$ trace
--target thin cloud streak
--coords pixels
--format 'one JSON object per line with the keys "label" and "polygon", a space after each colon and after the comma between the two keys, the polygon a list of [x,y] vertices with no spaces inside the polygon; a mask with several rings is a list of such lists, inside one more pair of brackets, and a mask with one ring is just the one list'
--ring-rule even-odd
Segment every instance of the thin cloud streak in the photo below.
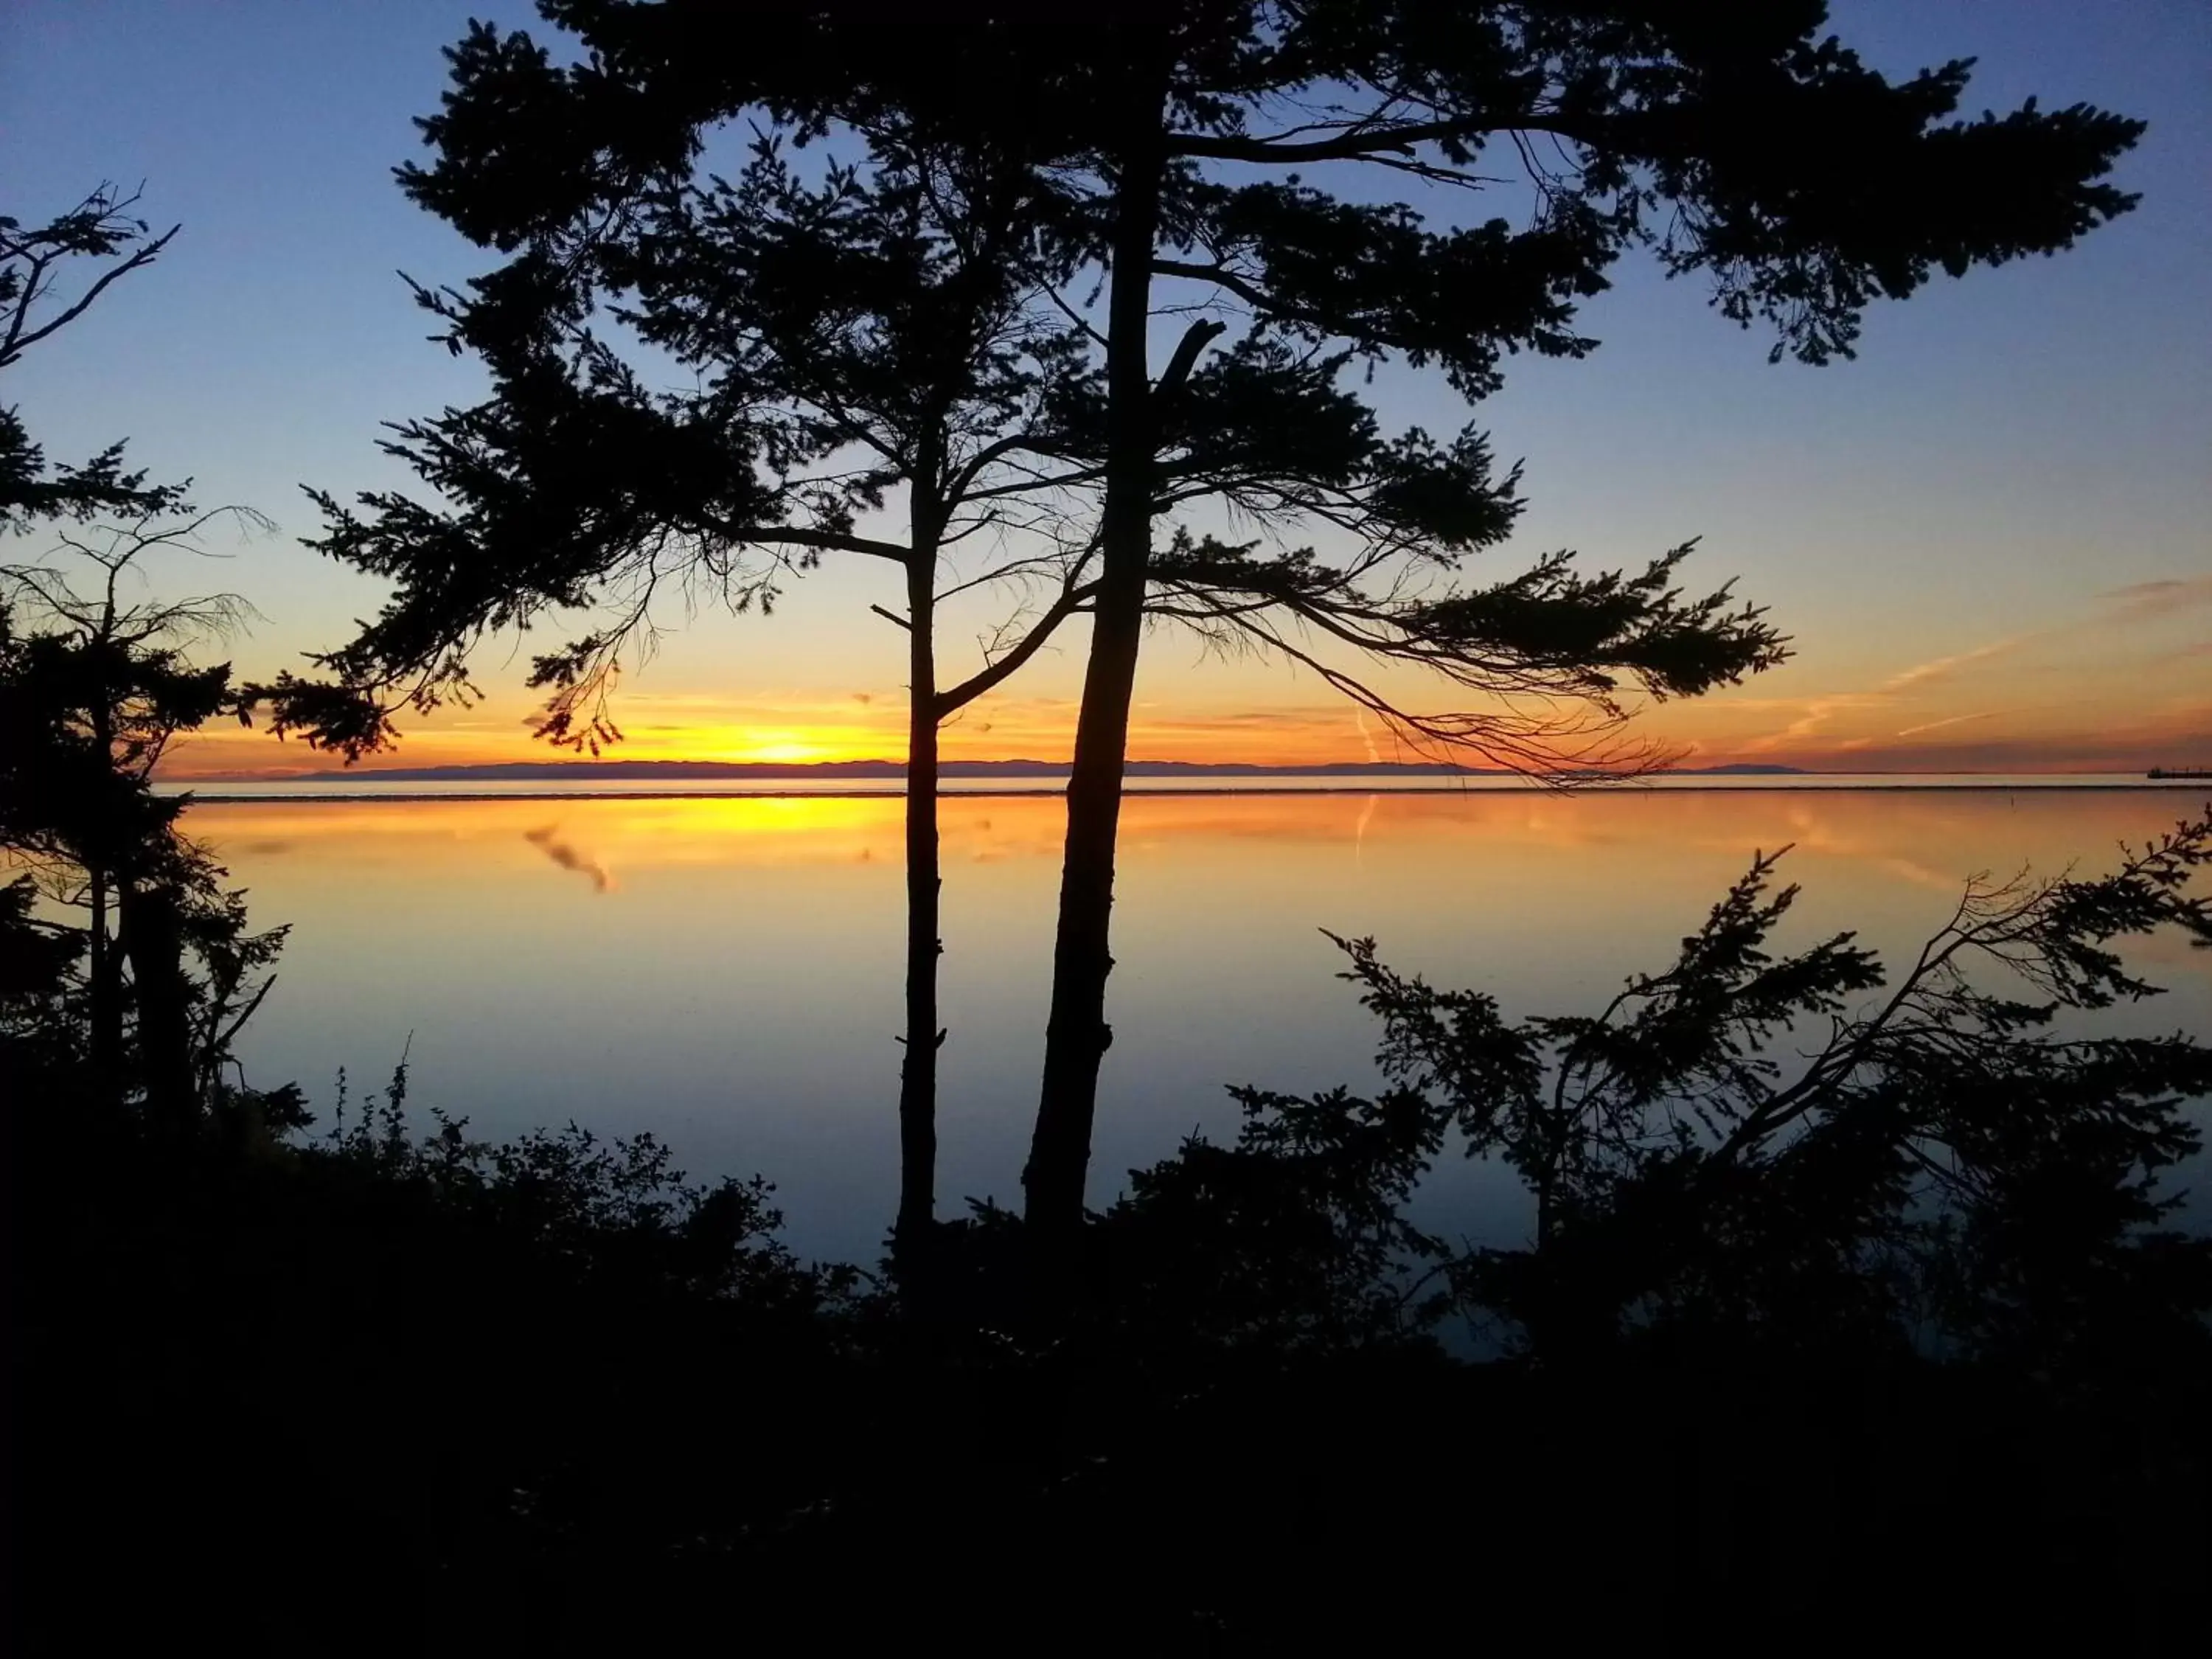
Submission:
{"label": "thin cloud streak", "polygon": [[1990,719],[2005,711],[1990,710],[1948,717],[1917,724],[1897,731],[1893,735],[1898,738],[1904,738],[1976,721]]}
{"label": "thin cloud streak", "polygon": [[2176,611],[2212,604],[2212,575],[2185,579],[2161,579],[2131,584],[2099,594],[2097,598],[2114,606],[2106,621],[2152,621],[2163,619]]}
{"label": "thin cloud streak", "polygon": [[1802,705],[1806,712],[1781,730],[1751,739],[1742,746],[1746,754],[1768,754],[1786,744],[1814,736],[1838,714],[1858,709],[1881,707],[1889,700],[1881,694],[1851,693],[1807,699]]}
{"label": "thin cloud streak", "polygon": [[1942,657],[1908,668],[1883,683],[1879,690],[1886,693],[1893,693],[1939,680],[1964,667],[2008,653],[2042,635],[2038,632],[2010,636],[1969,651]]}

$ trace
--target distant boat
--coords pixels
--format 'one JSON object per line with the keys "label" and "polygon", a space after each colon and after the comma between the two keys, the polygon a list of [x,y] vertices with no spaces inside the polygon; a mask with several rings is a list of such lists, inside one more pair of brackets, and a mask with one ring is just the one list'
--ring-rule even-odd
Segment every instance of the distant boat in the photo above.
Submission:
{"label": "distant boat", "polygon": [[2203,780],[2212,779],[2212,769],[2171,769],[2152,768],[2146,775],[2153,781],[2175,780]]}

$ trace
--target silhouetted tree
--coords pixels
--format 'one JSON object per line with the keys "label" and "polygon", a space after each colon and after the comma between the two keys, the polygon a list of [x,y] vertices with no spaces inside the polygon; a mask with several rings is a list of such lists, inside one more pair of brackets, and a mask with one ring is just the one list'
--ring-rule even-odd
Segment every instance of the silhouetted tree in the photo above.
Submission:
{"label": "silhouetted tree", "polygon": [[[138,198],[104,184],[71,209],[49,222],[28,227],[13,216],[0,216],[0,371],[13,366],[29,350],[79,318],[117,281],[155,262],[181,227],[155,235],[147,222],[133,214]],[[82,522],[99,514],[152,514],[174,510],[182,499],[182,486],[149,485],[143,471],[125,471],[120,442],[82,465],[55,466],[33,441],[17,408],[0,405],[0,534],[59,518]],[[79,292],[64,288],[63,280],[85,261],[106,262]]]}
{"label": "silhouetted tree", "polygon": [[[1471,398],[1495,387],[1504,353],[1584,354],[1573,313],[1624,250],[1646,245],[1672,272],[1707,272],[1724,315],[1776,325],[1784,350],[1816,363],[1850,351],[1867,302],[1909,295],[1931,274],[2059,248],[2130,204],[2100,179],[2140,127],[2086,106],[1951,123],[1969,68],[1954,62],[1893,85],[1820,31],[1825,9],[1809,0],[1741,18],[1697,5],[1284,3],[1279,0],[1150,0],[1077,25],[1050,12],[977,0],[894,18],[835,0],[758,9],[720,36],[704,11],[562,0],[545,14],[582,35],[592,57],[565,76],[529,69],[489,35],[435,176],[448,191],[503,189],[518,224],[572,213],[604,183],[651,172],[654,151],[623,136],[641,104],[726,100],[732,85],[814,112],[898,118],[952,144],[1017,154],[1049,183],[1083,256],[1078,283],[1104,286],[1103,388],[1090,413],[1095,447],[1066,477],[1100,489],[1098,594],[1074,763],[1044,1085],[1026,1184],[1036,1218],[1062,1227],[1079,1216],[1105,1024],[1112,872],[1129,702],[1147,597],[1166,588],[1173,613],[1302,659],[1417,738],[1450,739],[1525,765],[1554,759],[1591,731],[1508,707],[1416,721],[1356,674],[1308,655],[1281,624],[1292,617],[1370,659],[1419,661],[1475,691],[1589,700],[1602,731],[1621,677],[1657,693],[1692,693],[1773,660],[1778,642],[1755,617],[1678,598],[1670,555],[1639,576],[1578,579],[1561,560],[1474,594],[1384,575],[1497,542],[1511,522],[1511,480],[1494,480],[1480,437],[1385,439],[1343,372],[1389,356],[1438,368]],[[1346,567],[1182,534],[1154,550],[1154,518],[1216,497],[1283,531],[1304,522],[1346,534],[1357,551]],[[1232,313],[1245,327],[1209,365],[1199,361],[1224,327],[1218,315],[1189,324],[1156,378],[1150,325],[1160,302]],[[1517,175],[1525,228],[1463,214],[1501,162]],[[519,160],[520,131],[550,138],[555,160]],[[1443,205],[1439,228],[1377,190]]]}
{"label": "silhouetted tree", "polygon": [[[1150,0],[1081,21],[981,0],[886,17],[878,7],[805,0],[723,20],[704,9],[548,0],[544,15],[581,39],[589,56],[562,70],[520,36],[473,33],[421,189],[515,242],[615,220],[689,150],[690,121],[759,100],[817,125],[844,119],[1025,167],[1072,265],[1062,298],[1103,362],[1067,415],[1057,483],[1097,492],[1099,562],[1091,656],[1075,755],[1044,1085],[1027,1182],[1036,1218],[1061,1227],[1079,1216],[1105,1021],[1112,872],[1131,688],[1146,606],[1303,662],[1418,740],[1454,742],[1527,767],[1603,760],[1623,679],[1656,695],[1691,694],[1775,660],[1780,641],[1754,613],[1681,598],[1671,584],[1679,550],[1639,573],[1583,578],[1562,557],[1471,592],[1440,579],[1511,525],[1514,478],[1496,478],[1481,435],[1385,437],[1348,373],[1389,357],[1438,368],[1471,399],[1495,388],[1506,353],[1585,354],[1574,313],[1625,251],[1648,246],[1671,273],[1706,273],[1724,316],[1778,329],[1776,349],[1816,363],[1850,353],[1868,302],[1909,295],[1933,274],[2063,247],[2132,202],[2101,180],[2140,125],[2086,106],[1953,122],[1969,68],[1957,61],[1893,84],[1820,32],[1825,9],[1807,0],[1741,17],[1692,5]],[[1364,663],[1416,662],[1472,692],[1528,700],[1416,718],[1360,673],[1309,651],[1297,627]],[[1219,541],[1188,514],[1211,500],[1259,520],[1276,537],[1310,525],[1342,541],[1348,557]],[[1467,210],[1505,169],[1523,228]],[[1151,320],[1162,308],[1204,313],[1156,365]],[[1178,515],[1167,546],[1155,550],[1152,523]]]}
{"label": "silhouetted tree", "polygon": [[[868,302],[907,316],[935,278],[876,259],[880,229],[855,244],[825,212],[794,225],[826,258],[785,259],[764,283],[747,241],[760,198],[750,184],[696,183],[713,153],[704,137],[737,117],[813,137],[857,135],[874,170],[954,186],[928,200],[942,233],[996,261],[1006,293],[1058,323],[1020,421],[998,408],[959,484],[1005,522],[1015,503],[1097,502],[1096,545],[1119,544],[1095,586],[1117,594],[1094,640],[1095,672],[1133,664],[1138,617],[1146,605],[1216,637],[1286,653],[1418,739],[1473,744],[1522,763],[1589,758],[1625,713],[1612,694],[1624,674],[1658,694],[1690,693],[1776,661],[1781,641],[1754,612],[1682,598],[1671,584],[1679,550],[1638,575],[1578,576],[1563,556],[1473,593],[1426,581],[1509,531],[1516,495],[1475,432],[1440,445],[1418,431],[1389,438],[1343,380],[1358,358],[1399,345],[1483,381],[1504,346],[1573,350],[1563,295],[1594,284],[1601,238],[1557,225],[1504,254],[1494,230],[1452,242],[1451,306],[1463,310],[1472,279],[1492,283],[1486,313],[1445,320],[1432,293],[1424,319],[1392,332],[1376,319],[1433,243],[1395,211],[1339,228],[1348,237],[1397,226],[1354,328],[1329,325],[1331,299],[1308,315],[1261,314],[1212,365],[1200,361],[1225,324],[1194,322],[1153,384],[1143,340],[1155,245],[1230,209],[1187,162],[1128,167],[1132,100],[1149,96],[1161,35],[1244,26],[1157,10],[1117,15],[1093,42],[1049,21],[968,5],[885,30],[873,7],[778,6],[730,21],[705,9],[564,2],[541,9],[586,46],[584,61],[558,67],[529,38],[479,27],[453,53],[455,88],[426,131],[438,161],[403,175],[415,196],[513,262],[479,285],[453,339],[498,357],[498,340],[565,341],[571,376],[623,394],[626,421],[648,403],[630,371],[588,334],[597,307],[713,378],[709,390],[669,404],[688,441],[722,434],[677,510],[668,477],[690,461],[657,459],[649,491],[577,468],[585,487],[544,490],[605,545],[679,531],[676,556],[850,545],[851,514],[876,499],[809,476],[891,386],[943,383],[939,356],[821,356],[818,295],[872,282]],[[1091,694],[1078,759],[1048,1096],[1087,1102],[1103,1038],[1104,921],[1127,697]],[[340,528],[332,550],[416,584],[420,605],[474,628],[580,599],[611,567],[556,530],[561,553],[526,567],[477,559],[381,501],[369,538]],[[1157,562],[1130,553],[1153,516],[1207,501],[1279,529],[1310,522],[1350,540],[1342,563],[1185,533]],[[1553,706],[1417,715],[1292,637],[1305,624],[1370,664],[1415,663],[1468,691],[1553,699]],[[494,364],[507,383],[493,405],[407,436],[419,468],[450,493],[457,469],[439,450],[517,423],[542,450],[553,422],[527,413],[544,394]],[[328,660],[356,679],[430,660],[459,672],[451,636],[428,648],[391,628],[364,659]],[[495,437],[510,461],[486,507],[540,534],[550,520],[517,499],[549,471]],[[1042,1167],[1081,1199],[1064,1110],[1045,1113]],[[743,424],[793,397],[809,411],[769,439]],[[533,570],[485,600],[451,571]],[[868,456],[867,491],[896,481],[928,447],[908,444],[887,469]],[[544,684],[592,683],[592,674],[563,653],[540,660]],[[294,720],[343,736],[346,716],[295,698]],[[934,959],[934,932],[913,926],[909,988]],[[912,909],[920,922],[934,891],[916,836]],[[926,552],[935,517],[927,489],[908,501]],[[737,497],[698,526],[702,482]],[[909,1091],[927,1025],[909,1021]],[[1098,319],[1093,289],[1110,274],[1115,295]],[[831,192],[854,179],[829,163]]]}
{"label": "silhouetted tree", "polygon": [[[185,653],[193,638],[225,631],[245,611],[232,595],[172,603],[131,599],[125,585],[143,579],[140,561],[150,553],[187,545],[214,519],[267,525],[240,508],[175,520],[64,528],[58,551],[90,562],[100,578],[95,592],[82,595],[52,562],[0,566],[0,851],[33,867],[51,899],[84,908],[86,1054],[95,1095],[114,1103],[133,1075],[151,1117],[174,1131],[195,1122],[218,1097],[232,1041],[273,982],[259,974],[280,951],[284,928],[251,934],[241,895],[222,888],[222,869],[175,826],[189,797],[155,793],[152,773],[173,738],[236,707],[228,664],[196,667]],[[125,1012],[135,1011],[135,1030],[126,1044]]]}
{"label": "silhouetted tree", "polygon": [[[896,126],[848,130],[818,166],[793,142],[817,134],[757,107],[753,141],[726,179],[702,155],[700,132],[748,112],[750,98],[727,103],[650,100],[621,106],[624,139],[658,157],[654,167],[593,184],[574,216],[535,221],[495,183],[403,168],[410,194],[512,259],[464,292],[417,289],[453,350],[480,356],[494,382],[485,403],[400,426],[385,447],[437,493],[434,503],[380,491],[349,507],[324,495],[324,552],[397,583],[395,597],[354,642],[316,659],[337,684],[283,680],[273,688],[280,726],[356,757],[390,738],[389,713],[470,696],[467,652],[485,632],[598,604],[580,637],[537,659],[530,684],[550,693],[540,735],[592,750],[619,737],[605,698],[623,650],[647,641],[672,589],[741,611],[771,609],[781,580],[836,553],[891,562],[904,573],[906,614],[878,610],[908,633],[907,954],[899,1237],[927,1225],[933,1206],[939,887],[936,805],[940,726],[1021,667],[1089,598],[1089,549],[1024,465],[1031,452],[1054,450],[1070,384],[1089,372],[1075,325],[1047,302],[1068,263],[1036,210],[1034,181],[988,154],[933,147]],[[528,40],[480,30],[453,52],[457,88],[425,134],[446,149],[500,132],[504,147],[532,125],[528,110],[484,108],[497,87],[560,82]],[[939,680],[939,600],[996,581],[1044,595],[985,640],[981,666],[951,685]],[[1024,544],[949,579],[958,555],[1018,532]],[[572,88],[588,117],[616,82],[584,70]],[[696,377],[696,391],[656,391],[654,365],[674,362]],[[881,533],[871,521],[902,505],[906,532]]]}
{"label": "silhouetted tree", "polygon": [[84,1085],[89,1023],[79,988],[82,981],[79,964],[87,950],[84,933],[39,915],[40,896],[34,878],[22,873],[0,887],[0,1077],[8,1079],[12,1098],[44,1102],[50,1109],[75,1109],[89,1103],[93,1091]]}
{"label": "silhouetted tree", "polygon": [[[1393,550],[1455,551],[1498,538],[1502,506],[1473,433],[1441,449],[1417,437],[1386,445],[1338,372],[1389,357],[1437,368],[1470,399],[1495,389],[1506,352],[1581,356],[1595,343],[1573,329],[1575,310],[1625,250],[1649,246],[1672,273],[1706,273],[1724,316],[1778,327],[1775,349],[1816,363],[1850,353],[1868,302],[1909,295],[1931,275],[2061,248],[2132,203],[2101,179],[2141,125],[2082,106],[1952,123],[1970,66],[1956,61],[1893,85],[1820,30],[1826,9],[1810,0],[1742,15],[1698,5],[1156,3],[1118,8],[1077,39],[1056,21],[990,5],[981,52],[1000,55],[991,99],[884,76],[953,128],[1018,131],[1095,209],[1095,254],[1109,282],[1100,588],[1076,750],[1043,1090],[1026,1182],[1031,1217],[1062,1227],[1080,1214],[1104,1023],[1115,823],[1146,585],[1191,579],[1200,610],[1281,651],[1291,645],[1234,595],[1279,599],[1300,622],[1383,656],[1475,660],[1478,689],[1607,697],[1622,674],[1659,693],[1692,693],[1771,659],[1773,636],[1718,605],[1678,606],[1664,559],[1638,579],[1578,580],[1559,561],[1488,592],[1369,595],[1355,583],[1339,623],[1304,602],[1349,580],[1297,552],[1264,559],[1185,540],[1155,552],[1152,520],[1176,502],[1176,462],[1224,446],[1255,483],[1246,501],[1285,517],[1345,524]],[[1151,384],[1151,321],[1161,300],[1234,304],[1249,330],[1184,396]],[[1519,177],[1522,228],[1462,212],[1502,167]],[[1517,759],[1510,718],[1448,721],[1442,734]],[[1363,438],[1315,465],[1316,400]],[[947,26],[936,13],[890,51],[917,52]],[[1437,204],[1438,229],[1413,206],[1376,193]]]}
{"label": "silhouetted tree", "polygon": [[[232,1038],[269,988],[258,973],[276,955],[284,930],[249,934],[240,895],[221,889],[222,869],[174,828],[185,799],[155,794],[151,774],[172,739],[235,704],[228,665],[196,667],[185,653],[195,640],[222,635],[247,611],[234,595],[167,603],[140,596],[148,556],[186,546],[218,519],[268,529],[261,516],[235,507],[201,514],[185,501],[186,484],[149,484],[143,471],[125,471],[119,442],[80,466],[50,465],[15,407],[0,410],[0,535],[53,538],[33,559],[0,559],[0,856],[33,872],[12,883],[6,927],[21,980],[9,1030],[14,1058],[50,1051],[57,1033],[71,1033],[90,1098],[112,1107],[137,1091],[153,1117],[173,1131],[191,1123],[218,1095]],[[114,283],[155,261],[178,232],[155,234],[132,212],[137,198],[103,185],[60,217],[34,228],[0,216],[0,370],[82,316]],[[87,911],[82,931],[54,920],[33,901],[42,887],[46,899]],[[73,587],[65,567],[74,562],[97,574],[91,593]],[[97,272],[74,289],[70,280],[88,262]]]}
{"label": "silhouetted tree", "polygon": [[[1944,1358],[1980,1358],[2027,1370],[2118,1364],[2203,1343],[2212,1298],[2212,1243],[2161,1228],[2180,1198],[2160,1177],[2202,1143],[2182,1105],[2212,1095],[2212,1054],[2192,1038],[2062,1035],[2055,1023],[2158,994],[2119,954],[2124,943],[2165,930],[2212,945],[2212,899],[2188,890],[2212,858],[2212,816],[2180,824],[2100,878],[1970,883],[1953,917],[1894,981],[1848,932],[1780,957],[1770,946],[1798,890],[1771,886],[1778,854],[1759,857],[1662,974],[1637,976],[1597,1015],[1511,1019],[1486,993],[1439,990],[1382,964],[1373,940],[1341,941],[1363,1000],[1383,1022],[1382,1097],[1238,1092],[1249,1125],[1233,1150],[1194,1141],[1181,1158],[1142,1176],[1105,1225],[1141,1227],[1176,1195],[1202,1220],[1173,1224],[1189,1237],[1236,1237],[1328,1170],[1328,1202],[1293,1204],[1339,1280],[1327,1297],[1277,1296],[1273,1308],[1365,1308],[1364,1329],[1428,1325],[1454,1310],[1506,1323],[1516,1347],[1553,1363],[1620,1356],[1629,1342],[1726,1355],[1746,1348],[1879,1352],[1917,1339]],[[1459,1254],[1403,1220],[1402,1200],[1449,1140],[1513,1170],[1532,1200],[1528,1243]]]}

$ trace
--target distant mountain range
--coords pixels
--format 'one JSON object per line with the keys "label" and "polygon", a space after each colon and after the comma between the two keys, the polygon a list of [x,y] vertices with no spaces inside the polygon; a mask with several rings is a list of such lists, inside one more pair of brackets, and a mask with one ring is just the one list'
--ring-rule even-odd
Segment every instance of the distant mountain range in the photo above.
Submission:
{"label": "distant mountain range", "polygon": [[[785,779],[837,780],[896,780],[906,775],[903,762],[880,760],[793,763],[617,760],[610,761],[522,762],[413,768],[334,769],[274,777],[265,772],[208,775],[179,782],[285,781],[303,783],[377,781],[396,782],[635,782]],[[1438,763],[1355,762],[1289,765],[1138,760],[1126,763],[1128,777],[1245,778],[1367,776],[1510,776],[1504,769],[1477,769]],[[945,779],[1055,778],[1067,774],[1067,763],[1018,759],[945,762],[939,769]],[[1680,769],[1676,775],[1795,775],[1803,769],[1777,765],[1738,764],[1702,769]]]}

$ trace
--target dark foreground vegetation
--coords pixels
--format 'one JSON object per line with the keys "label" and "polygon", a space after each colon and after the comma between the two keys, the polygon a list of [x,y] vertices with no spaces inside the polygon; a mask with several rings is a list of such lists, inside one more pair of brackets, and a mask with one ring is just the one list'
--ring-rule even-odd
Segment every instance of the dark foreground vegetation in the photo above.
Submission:
{"label": "dark foreground vegetation", "polygon": [[[1770,953],[1787,902],[1762,861],[1658,976],[1634,980],[1603,1018],[1515,1024],[1481,995],[1434,992],[1348,943],[1349,975],[1382,1020],[1384,1094],[1243,1095],[1244,1131],[1141,1170],[1072,1250],[1036,1251],[1018,1218],[983,1209],[874,1274],[793,1260],[760,1183],[687,1184],[653,1143],[604,1143],[577,1129],[489,1147],[439,1114],[409,1113],[406,1072],[310,1124],[295,1091],[246,1091],[217,1055],[188,1121],[151,1111],[143,998],[128,994],[118,1095],[90,1077],[82,938],[33,925],[25,883],[12,889],[3,939],[17,1610],[36,1651],[86,1651],[189,1632],[240,1650],[653,1650],[686,1640],[1040,1642],[1059,1651],[1250,1652],[1615,1632],[1662,1649],[1785,1641],[1797,1648],[2039,1637],[2078,1650],[2153,1650],[2184,1639],[2197,1613],[2212,1483],[2212,1246],[2168,1231],[2155,1176],[2196,1146],[2180,1103],[2212,1091],[2212,1057],[2188,1041],[2056,1036],[2047,1020],[2142,993],[2110,949],[2154,927],[2209,931],[2186,881],[2212,842],[2197,822],[2098,880],[1976,891],[1914,968],[1890,980],[1848,938]],[[1464,1249],[1413,1224],[1407,1200],[1436,1158],[1501,1158],[1535,1204],[1523,1249]],[[196,1007],[210,983],[190,963],[178,989]]]}
{"label": "dark foreground vegetation", "polygon": [[[1067,21],[1048,7],[697,6],[544,0],[564,52],[475,27],[406,189],[505,264],[421,299],[489,394],[391,434],[427,496],[322,495],[325,552],[392,584],[391,602],[312,679],[244,686],[203,657],[245,602],[152,599],[143,567],[211,520],[109,451],[58,460],[0,410],[0,1124],[5,1137],[11,1651],[671,1652],[697,1646],[1208,1653],[1529,1648],[2172,1650],[2198,1643],[2212,1526],[2212,1243],[2177,1231],[2175,1182],[2212,1060],[2193,1040],[2111,1036],[2100,1012],[2153,994],[2123,953],[2154,932],[2208,939],[2212,818],[2183,823],[2101,878],[1976,885],[1914,963],[1887,969],[1848,936],[1783,948],[1790,893],[1761,858],[1667,965],[1595,1013],[1535,1019],[1394,973],[1373,941],[1344,940],[1348,977],[1381,1023],[1381,1093],[1241,1094],[1235,1142],[1194,1140],[1085,1210],[1128,708],[1148,618],[1299,662],[1402,735],[1523,767],[1607,759],[1628,689],[1687,696],[1779,662],[1786,643],[1758,609],[1676,587],[1680,549],[1635,570],[1584,573],[1563,552],[1486,581],[1461,565],[1506,538],[1520,498],[1481,432],[1389,434],[1360,386],[1378,362],[1433,366],[1472,404],[1516,352],[1585,356],[1575,313],[1638,250],[1809,362],[1850,355],[1866,307],[1975,267],[2066,248],[2134,204],[2106,179],[2140,125],[2082,105],[1957,121],[1968,64],[1890,83],[1824,34],[1820,6],[1146,3]],[[828,553],[899,566],[911,687],[907,1048],[894,1243],[874,1271],[795,1261],[762,1183],[686,1184],[658,1147],[568,1132],[480,1146],[460,1119],[409,1113],[407,1074],[313,1115],[297,1088],[249,1089],[232,1056],[283,949],[150,779],[176,735],[253,708],[349,755],[385,743],[395,717],[471,695],[469,652],[486,634],[676,585],[754,609]],[[1079,614],[1091,628],[1026,1212],[936,1218],[937,730]],[[106,188],[51,221],[0,218],[0,369],[170,246]],[[1419,1224],[1423,1178],[1457,1157],[1492,1161],[1526,1190],[1524,1242],[1480,1248]],[[535,661],[549,738],[596,747],[611,677],[644,605]],[[981,580],[1037,590],[967,679],[939,679],[933,607]],[[1479,191],[1509,148],[1528,161],[1516,216],[1427,224],[1387,193]],[[601,329],[611,317],[698,378],[696,397],[653,391]],[[1411,664],[1468,708],[1401,709],[1360,675]],[[946,550],[1011,527],[1039,550],[968,572]],[[1210,501],[1277,536],[1229,545],[1182,515]],[[700,147],[752,134],[728,181]],[[1548,725],[1492,694],[1580,708]],[[1305,655],[1306,629],[1334,638],[1349,670]],[[905,540],[858,533],[903,505]],[[1329,532],[1341,563],[1280,537]]]}

